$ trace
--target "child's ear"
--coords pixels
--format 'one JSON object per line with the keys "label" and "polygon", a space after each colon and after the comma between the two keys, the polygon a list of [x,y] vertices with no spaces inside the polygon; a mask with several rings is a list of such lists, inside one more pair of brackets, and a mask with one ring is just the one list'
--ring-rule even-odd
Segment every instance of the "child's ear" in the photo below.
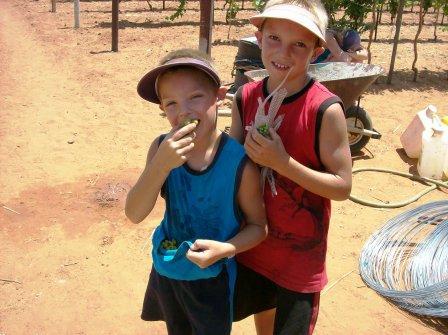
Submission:
{"label": "child's ear", "polygon": [[311,59],[311,62],[315,61],[325,50],[325,48],[319,46],[315,48]]}
{"label": "child's ear", "polygon": [[217,95],[217,99],[218,101],[223,100],[225,99],[228,88],[223,86],[221,86],[218,90]]}
{"label": "child's ear", "polygon": [[255,32],[255,36],[257,40],[259,48],[261,49],[262,47],[262,35],[263,35],[262,31],[259,31],[259,30]]}

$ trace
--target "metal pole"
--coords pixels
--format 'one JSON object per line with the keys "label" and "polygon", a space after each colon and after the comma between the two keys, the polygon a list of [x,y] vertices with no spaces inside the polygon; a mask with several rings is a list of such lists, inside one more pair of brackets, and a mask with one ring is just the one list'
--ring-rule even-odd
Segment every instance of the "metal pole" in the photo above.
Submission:
{"label": "metal pole", "polygon": [[112,51],[117,52],[118,50],[118,26],[119,6],[119,0],[112,0]]}
{"label": "metal pole", "polygon": [[396,29],[395,33],[394,42],[391,59],[387,82],[389,84],[391,84],[395,61],[398,44],[402,19],[403,10],[404,4],[404,0],[400,0],[397,12],[396,25]]}
{"label": "metal pole", "polygon": [[203,51],[210,55],[211,53],[211,44],[212,34],[213,18],[214,0],[200,0],[200,22],[199,45],[199,50]]}
{"label": "metal pole", "polygon": [[80,26],[80,1],[78,0],[74,0],[74,28],[79,28]]}

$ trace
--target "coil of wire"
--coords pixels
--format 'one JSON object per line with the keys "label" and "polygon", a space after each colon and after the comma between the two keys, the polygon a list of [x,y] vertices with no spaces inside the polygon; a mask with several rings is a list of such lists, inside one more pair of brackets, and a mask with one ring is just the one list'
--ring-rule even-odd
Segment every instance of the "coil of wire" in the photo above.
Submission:
{"label": "coil of wire", "polygon": [[363,280],[368,286],[400,307],[413,313],[427,316],[444,318],[448,317],[448,201],[436,201],[421,206],[403,213],[391,219],[379,230],[371,236],[364,246],[360,256],[359,265],[360,273]]}

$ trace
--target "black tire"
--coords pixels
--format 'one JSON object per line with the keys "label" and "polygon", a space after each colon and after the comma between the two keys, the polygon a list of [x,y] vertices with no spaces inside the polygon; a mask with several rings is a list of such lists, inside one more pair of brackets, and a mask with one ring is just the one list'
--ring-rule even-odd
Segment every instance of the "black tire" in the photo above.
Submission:
{"label": "black tire", "polygon": [[[347,126],[355,126],[362,129],[371,130],[373,129],[373,127],[371,119],[365,110],[362,107],[352,106],[345,111],[345,115]],[[370,136],[354,133],[348,132],[348,136],[350,148],[351,153],[357,153],[366,146],[370,139]]]}

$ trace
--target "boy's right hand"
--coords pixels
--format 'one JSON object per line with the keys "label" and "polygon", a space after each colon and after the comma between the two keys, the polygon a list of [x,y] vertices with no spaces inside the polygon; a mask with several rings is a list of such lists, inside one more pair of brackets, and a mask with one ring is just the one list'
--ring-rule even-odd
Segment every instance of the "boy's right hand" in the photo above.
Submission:
{"label": "boy's right hand", "polygon": [[181,128],[175,127],[167,135],[161,143],[158,149],[153,161],[157,163],[159,167],[167,172],[182,165],[188,160],[189,154],[194,147],[194,143],[193,142],[196,136],[194,130],[196,127],[196,123],[191,123]]}
{"label": "boy's right hand", "polygon": [[287,153],[280,137],[273,128],[268,128],[269,133],[269,137],[264,136],[254,127],[247,133],[244,145],[247,154],[252,161],[258,164],[272,169],[278,172],[279,168],[286,165],[289,159],[289,154]]}

